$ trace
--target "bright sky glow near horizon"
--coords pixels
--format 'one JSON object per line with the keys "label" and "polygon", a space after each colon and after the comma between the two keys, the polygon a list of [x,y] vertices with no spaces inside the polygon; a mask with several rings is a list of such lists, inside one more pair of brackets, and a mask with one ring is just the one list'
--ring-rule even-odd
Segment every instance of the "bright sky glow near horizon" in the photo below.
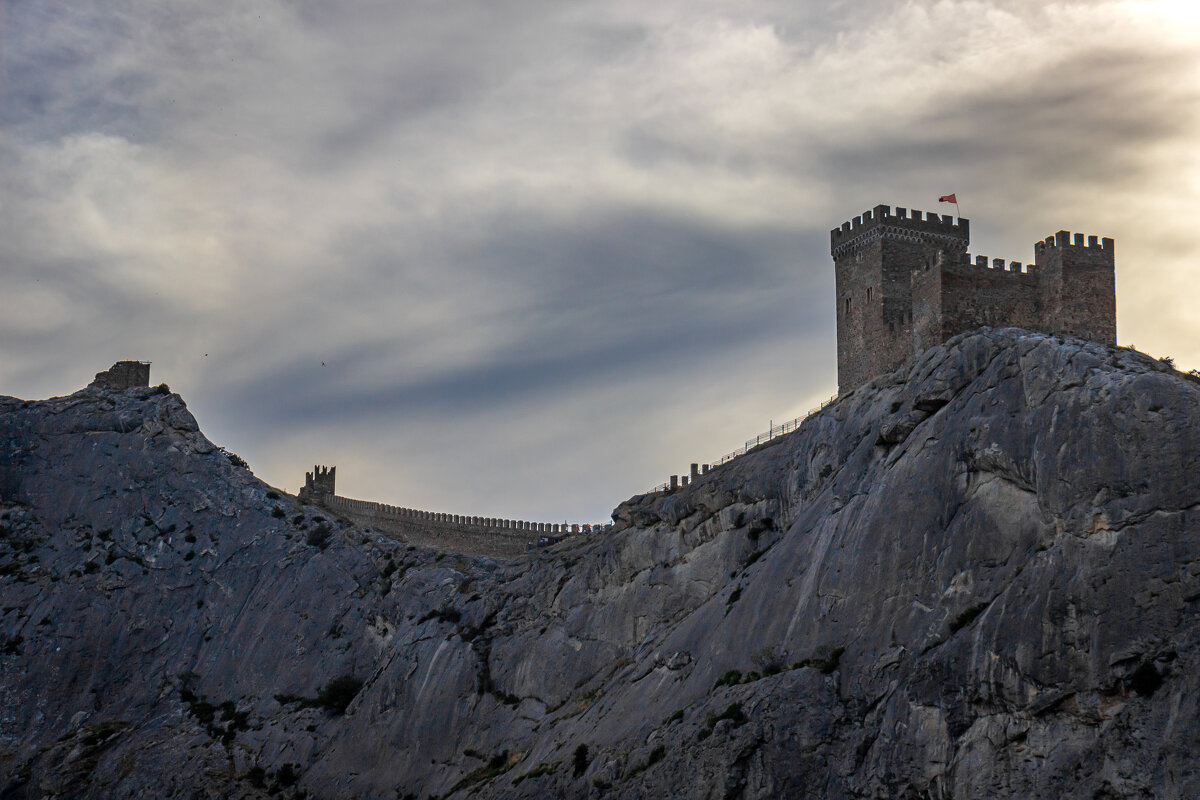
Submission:
{"label": "bright sky glow near horizon", "polygon": [[1200,13],[1192,2],[987,0],[547,2],[23,2],[0,1],[0,393],[32,399],[72,393],[118,359],[152,360],[152,379],[182,394],[208,437],[245,457],[261,478],[294,493],[314,463],[337,464],[339,494],[438,511],[539,520],[603,521],[617,503],[818,404],[837,388],[830,229],[879,203],[951,214],[936,198],[955,191],[972,226],[972,253],[1032,262],[1034,242],[1061,229],[1116,239],[1119,343],[1200,368],[1197,210],[1200,206]]}

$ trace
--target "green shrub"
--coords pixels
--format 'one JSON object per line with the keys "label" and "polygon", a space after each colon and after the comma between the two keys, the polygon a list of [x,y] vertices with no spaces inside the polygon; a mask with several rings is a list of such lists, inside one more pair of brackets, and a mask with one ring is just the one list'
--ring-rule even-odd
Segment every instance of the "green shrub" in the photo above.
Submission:
{"label": "green shrub", "polygon": [[519,776],[513,780],[513,786],[518,785],[525,780],[555,773],[559,767],[559,762],[543,762],[533,769]]}
{"label": "green shrub", "polygon": [[739,670],[733,669],[726,672],[722,677],[718,679],[714,686],[714,690],[723,686],[736,686],[742,682],[742,674]]}
{"label": "green shrub", "polygon": [[726,616],[729,613],[733,605],[740,599],[742,591],[741,586],[736,587],[726,600]]}
{"label": "green shrub", "polygon": [[588,749],[586,744],[581,744],[574,750],[573,761],[573,773],[575,778],[581,777],[586,771],[590,763]]}
{"label": "green shrub", "polygon": [[271,513],[274,518],[283,518],[286,513],[282,507],[275,505]]}
{"label": "green shrub", "polygon": [[292,764],[285,764],[276,772],[275,779],[279,786],[284,787],[289,787],[295,784],[299,778],[298,771],[298,767]]}
{"label": "green shrub", "polygon": [[346,709],[362,688],[364,682],[352,676],[348,675],[333,679],[319,690],[316,700],[317,705],[336,715],[344,713]]}
{"label": "green shrub", "polygon": [[266,498],[274,500],[280,499],[281,496],[280,493],[274,490],[270,490],[266,492]]}
{"label": "green shrub", "polygon": [[219,450],[233,466],[245,469],[249,469],[248,463],[238,455],[222,447]]}
{"label": "green shrub", "polygon": [[309,546],[314,546],[323,551],[328,545],[331,535],[331,530],[327,524],[321,523],[307,533],[306,542]]}
{"label": "green shrub", "polygon": [[265,777],[266,778],[265,770],[259,766],[255,766],[250,769],[243,778],[255,788],[266,789]]}
{"label": "green shrub", "polygon": [[454,624],[459,623],[461,616],[461,612],[450,606],[442,606],[441,608],[428,612],[419,619],[417,623],[419,625],[433,619]]}

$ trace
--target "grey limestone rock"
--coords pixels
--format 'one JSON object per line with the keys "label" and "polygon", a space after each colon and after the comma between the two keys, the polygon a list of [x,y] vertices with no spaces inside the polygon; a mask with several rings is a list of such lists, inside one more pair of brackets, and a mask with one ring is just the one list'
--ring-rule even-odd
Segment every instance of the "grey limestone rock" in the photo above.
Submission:
{"label": "grey limestone rock", "polygon": [[982,329],[928,350],[908,367],[860,387],[789,433],[675,491],[634,497],[614,510],[614,532],[577,538],[507,561],[438,554],[348,524],[258,481],[204,438],[181,399],[160,389],[90,390],[37,403],[0,397],[0,792],[6,797],[623,797],[767,798],[1198,797],[1200,789],[1200,384],[1137,352],[1021,331]]}

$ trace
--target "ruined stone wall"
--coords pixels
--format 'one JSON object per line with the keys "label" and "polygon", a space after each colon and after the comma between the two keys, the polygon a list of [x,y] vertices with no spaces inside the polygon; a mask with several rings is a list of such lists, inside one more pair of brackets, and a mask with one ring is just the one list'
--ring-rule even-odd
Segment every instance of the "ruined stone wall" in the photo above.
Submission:
{"label": "ruined stone wall", "polygon": [[112,390],[122,390],[135,387],[149,387],[150,362],[130,361],[118,361],[108,370],[96,374],[94,379],[88,388],[100,388]]}
{"label": "ruined stone wall", "polygon": [[358,525],[373,528],[387,535],[415,544],[449,552],[505,558],[516,557],[539,545],[543,540],[561,538],[568,535],[602,530],[607,526],[536,522],[468,516],[418,510],[336,496],[324,498],[322,507]]}

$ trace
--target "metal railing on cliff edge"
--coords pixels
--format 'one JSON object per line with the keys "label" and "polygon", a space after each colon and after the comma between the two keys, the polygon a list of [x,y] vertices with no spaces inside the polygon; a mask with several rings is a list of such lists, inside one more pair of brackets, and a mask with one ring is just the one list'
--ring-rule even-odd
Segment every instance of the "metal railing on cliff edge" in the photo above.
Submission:
{"label": "metal railing on cliff edge", "polygon": [[[726,463],[773,439],[796,430],[806,419],[823,410],[837,400],[839,395],[835,394],[816,407],[812,408],[803,415],[776,426],[772,423],[768,431],[746,441],[742,447],[723,456],[715,462],[703,465],[706,473],[709,469]],[[665,491],[671,487],[670,482],[666,482],[655,487],[650,491],[655,492]],[[683,482],[686,486],[686,476]]]}

